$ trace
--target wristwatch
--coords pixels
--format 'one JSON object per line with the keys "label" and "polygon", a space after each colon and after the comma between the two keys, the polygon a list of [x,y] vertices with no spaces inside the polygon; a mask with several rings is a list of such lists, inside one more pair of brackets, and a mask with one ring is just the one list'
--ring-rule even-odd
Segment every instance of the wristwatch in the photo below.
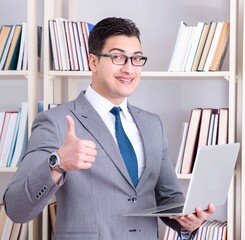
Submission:
{"label": "wristwatch", "polygon": [[56,171],[62,174],[66,171],[60,167],[60,158],[57,152],[53,152],[49,157],[48,162],[50,167]]}

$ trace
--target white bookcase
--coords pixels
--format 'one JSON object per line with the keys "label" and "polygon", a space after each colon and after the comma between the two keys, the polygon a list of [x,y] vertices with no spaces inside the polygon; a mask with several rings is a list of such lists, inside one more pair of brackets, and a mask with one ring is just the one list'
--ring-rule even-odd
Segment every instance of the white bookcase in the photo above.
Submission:
{"label": "white bookcase", "polygon": [[[43,79],[44,83],[43,94],[44,107],[46,110],[49,103],[61,103],[75,98],[83,87],[85,89],[91,77],[91,72],[71,71],[53,71],[51,67],[51,54],[48,25],[48,20],[58,17],[95,23],[106,16],[120,16],[133,19],[141,30],[144,54],[148,56],[149,60],[142,75],[142,81],[136,93],[130,98],[131,102],[141,107],[159,114],[163,121],[169,138],[170,152],[174,164],[177,157],[182,122],[188,121],[190,110],[195,107],[229,107],[229,142],[236,142],[237,120],[237,54],[237,41],[238,0],[212,1],[190,0],[179,3],[171,1],[157,1],[149,5],[149,1],[133,2],[128,0],[121,2],[117,2],[92,0],[91,2],[72,0],[68,1],[54,0],[44,0],[44,64]],[[177,35],[180,20],[185,20],[191,25],[197,24],[198,21],[221,21],[225,20],[230,22],[230,37],[229,50],[227,54],[227,63],[224,71],[214,72],[167,72],[175,42]],[[228,222],[228,239],[240,239],[242,230],[240,222],[235,216],[240,212],[240,205],[235,205],[235,197],[238,186],[234,184],[238,181],[235,173],[229,192],[227,204],[223,214]],[[48,239],[48,211],[46,207],[43,212],[43,239]],[[181,182],[190,176],[179,176]]]}

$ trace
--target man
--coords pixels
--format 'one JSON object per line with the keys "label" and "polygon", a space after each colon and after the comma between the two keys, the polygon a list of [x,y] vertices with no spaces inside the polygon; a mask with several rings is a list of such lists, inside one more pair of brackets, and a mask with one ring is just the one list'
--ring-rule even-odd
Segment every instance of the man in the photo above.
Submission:
{"label": "man", "polygon": [[[157,115],[144,111],[131,105],[127,101],[127,97],[133,93],[139,83],[142,67],[148,59],[143,56],[140,39],[140,32],[132,21],[119,18],[106,18],[94,26],[89,38],[89,62],[92,73],[92,81],[86,92],[82,92],[77,99],[51,110],[40,113],[33,123],[33,127],[26,154],[17,172],[5,193],[4,200],[7,213],[13,221],[22,223],[31,220],[41,212],[52,196],[56,194],[57,206],[57,213],[55,234],[55,239],[108,240],[158,240],[158,229],[157,218],[124,217],[123,214],[172,202],[183,202],[184,198],[181,192],[169,158],[166,136],[163,130],[162,123]],[[187,231],[188,235],[199,227],[215,210],[211,204],[207,211],[203,211],[197,208],[197,213],[182,217],[162,218],[164,222],[182,234]]]}

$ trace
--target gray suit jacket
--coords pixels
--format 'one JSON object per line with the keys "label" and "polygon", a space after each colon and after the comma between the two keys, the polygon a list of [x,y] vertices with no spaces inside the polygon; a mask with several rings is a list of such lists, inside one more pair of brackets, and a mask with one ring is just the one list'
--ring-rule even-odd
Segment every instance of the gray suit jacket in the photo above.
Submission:
{"label": "gray suit jacket", "polygon": [[[7,213],[14,222],[27,222],[39,214],[52,197],[56,194],[57,204],[57,215],[55,239],[104,240],[158,240],[158,229],[157,218],[125,217],[121,214],[148,208],[171,202],[180,202],[184,201],[176,176],[169,158],[166,137],[160,120],[158,116],[130,105],[128,107],[136,123],[142,138],[146,166],[135,190],[117,146],[110,132],[96,111],[86,99],[83,91],[77,99],[48,111],[41,112],[36,118],[33,124],[32,132],[29,142],[27,151],[13,179],[6,190],[4,197],[4,201]],[[57,186],[53,181],[48,163],[48,156],[62,145],[67,131],[67,124],[65,115],[70,114],[75,122],[76,135],[80,138],[94,141],[97,146],[97,156],[92,168],[87,170],[68,171]],[[179,225],[173,220],[163,219],[166,223],[179,231]]]}

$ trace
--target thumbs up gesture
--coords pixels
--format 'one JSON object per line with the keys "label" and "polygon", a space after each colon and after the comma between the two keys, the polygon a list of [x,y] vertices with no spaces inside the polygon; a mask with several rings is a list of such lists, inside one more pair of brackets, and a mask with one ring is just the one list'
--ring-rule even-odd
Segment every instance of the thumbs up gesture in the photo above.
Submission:
{"label": "thumbs up gesture", "polygon": [[95,157],[97,153],[96,148],[96,144],[92,141],[88,140],[80,139],[76,136],[75,129],[75,125],[74,121],[71,116],[67,115],[66,118],[68,126],[67,134],[63,144],[59,149],[57,152],[61,160],[61,165],[62,169],[66,170],[71,170],[88,169],[92,167],[92,163],[95,161]]}

